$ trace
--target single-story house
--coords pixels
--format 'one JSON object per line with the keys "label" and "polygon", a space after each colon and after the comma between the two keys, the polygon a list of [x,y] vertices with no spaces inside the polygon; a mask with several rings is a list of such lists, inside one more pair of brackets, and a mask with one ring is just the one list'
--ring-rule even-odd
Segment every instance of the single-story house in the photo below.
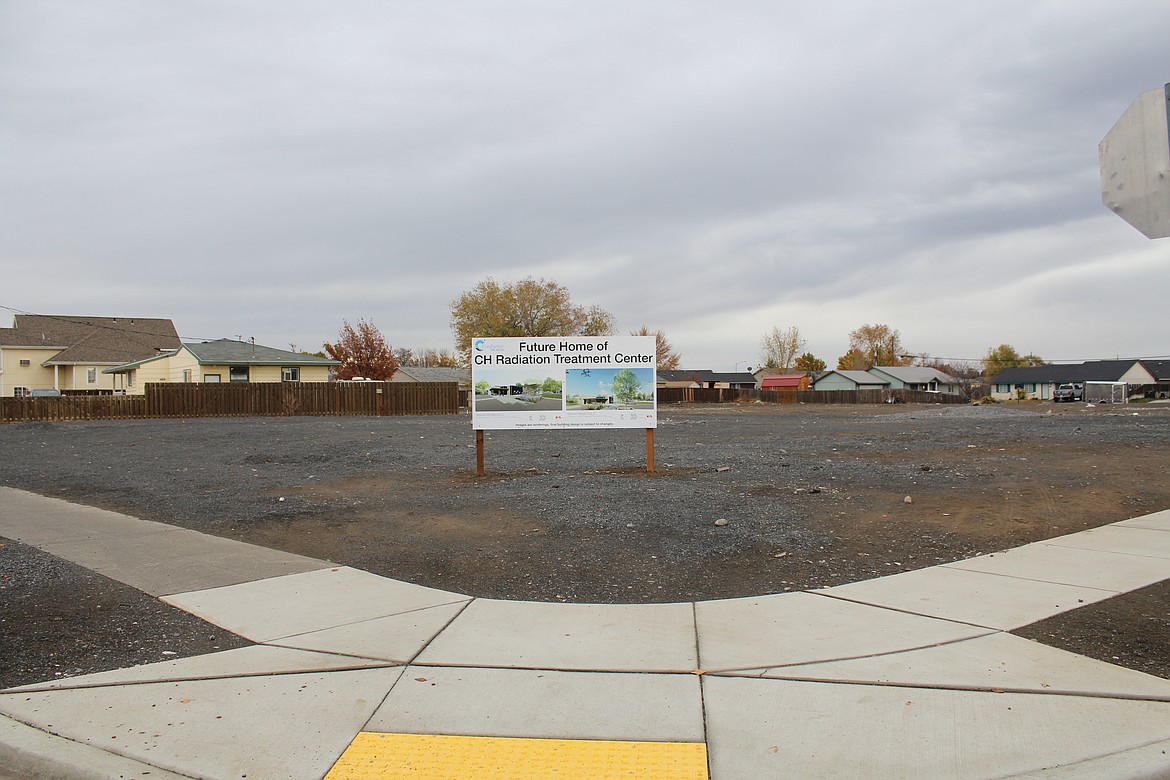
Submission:
{"label": "single-story house", "polygon": [[867,369],[870,374],[890,380],[889,389],[904,389],[955,395],[963,394],[957,379],[935,368],[919,366],[874,366]]}
{"label": "single-story house", "polygon": [[171,352],[106,369],[104,373],[113,375],[116,391],[128,394],[141,394],[145,392],[145,384],[152,382],[202,382],[206,383],[233,382],[328,381],[330,368],[339,365],[340,361],[229,339],[183,344]]}
{"label": "single-story house", "polygon": [[1039,366],[1003,369],[991,378],[991,396],[998,400],[1016,399],[1021,392],[1026,399],[1051,400],[1055,389],[1062,384],[1082,384],[1086,382],[1124,382],[1131,388],[1157,387],[1159,379],[1144,365],[1144,361],[1126,359],[1124,360],[1090,361],[1079,364],[1051,364]]}
{"label": "single-story house", "polygon": [[805,374],[787,374],[783,375],[767,375],[760,378],[760,389],[765,390],[805,390],[809,389],[811,382],[809,376]]}
{"label": "single-story house", "polygon": [[707,370],[661,370],[656,372],[657,387],[668,388],[688,388],[693,389],[709,387],[714,380],[714,372]]}
{"label": "single-story house", "polygon": [[877,376],[866,371],[856,370],[830,370],[819,376],[815,381],[812,389],[820,391],[855,390],[884,390],[889,389],[891,381],[890,379]]}
{"label": "single-story house", "polygon": [[27,396],[35,389],[54,388],[64,393],[91,394],[112,394],[115,386],[113,377],[106,374],[105,369],[132,361],[154,357],[178,348],[181,342],[172,320],[154,318],[16,314],[11,328],[0,328],[0,397]]}
{"label": "single-story house", "polygon": [[757,385],[756,376],[749,372],[727,372],[723,373],[705,370],[664,370],[656,372],[657,380],[657,387],[664,388],[755,389]]}
{"label": "single-story house", "polygon": [[713,387],[718,388],[743,389],[756,389],[758,385],[755,375],[749,372],[733,372],[719,373],[717,372],[713,374]]}
{"label": "single-story house", "polygon": [[460,390],[469,391],[471,387],[470,371],[466,369],[453,367],[434,367],[400,366],[391,378],[391,382],[457,382]]}

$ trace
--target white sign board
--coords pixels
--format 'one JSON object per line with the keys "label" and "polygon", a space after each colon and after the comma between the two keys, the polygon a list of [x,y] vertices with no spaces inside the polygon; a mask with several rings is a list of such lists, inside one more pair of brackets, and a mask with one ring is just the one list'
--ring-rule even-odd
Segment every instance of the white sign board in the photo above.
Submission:
{"label": "white sign board", "polygon": [[552,337],[478,338],[472,340],[471,351],[473,397],[472,416],[474,430],[523,429],[656,428],[656,339],[652,336],[606,336],[598,337]]}
{"label": "white sign board", "polygon": [[1099,144],[1102,196],[1104,204],[1150,239],[1170,237],[1170,83],[1161,88],[1141,93]]}

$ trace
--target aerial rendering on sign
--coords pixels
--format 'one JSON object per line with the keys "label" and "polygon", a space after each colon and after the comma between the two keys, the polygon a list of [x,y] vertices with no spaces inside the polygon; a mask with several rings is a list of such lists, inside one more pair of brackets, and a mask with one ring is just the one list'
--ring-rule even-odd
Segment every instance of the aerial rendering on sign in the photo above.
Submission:
{"label": "aerial rendering on sign", "polygon": [[531,337],[474,339],[472,343],[473,426],[476,430],[524,428],[656,428],[656,345],[654,336],[605,337]]}

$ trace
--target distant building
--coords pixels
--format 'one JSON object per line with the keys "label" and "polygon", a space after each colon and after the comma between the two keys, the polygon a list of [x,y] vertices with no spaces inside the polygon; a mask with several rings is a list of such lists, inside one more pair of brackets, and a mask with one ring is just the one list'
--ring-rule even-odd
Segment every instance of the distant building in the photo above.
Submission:
{"label": "distant building", "polygon": [[55,388],[65,393],[90,394],[111,394],[115,387],[114,378],[104,370],[127,362],[150,358],[177,349],[181,342],[172,320],[154,318],[16,314],[13,328],[0,328],[0,396],[27,396],[35,389]]}
{"label": "distant building", "polygon": [[173,352],[123,364],[103,371],[113,377],[116,391],[128,394],[141,394],[145,392],[145,384],[151,382],[201,382],[208,383],[235,382],[328,381],[330,368],[339,365],[340,361],[229,339],[183,344]]}
{"label": "distant building", "polygon": [[856,370],[830,370],[819,376],[813,385],[813,389],[819,391],[852,390],[884,390],[889,388],[890,382],[888,378],[879,377],[866,371]]}
{"label": "distant building", "polygon": [[935,368],[920,366],[872,366],[867,372],[890,380],[889,389],[905,389],[954,395],[962,394],[962,390],[957,379]]}
{"label": "distant building", "polygon": [[391,382],[457,382],[460,390],[470,390],[471,386],[470,370],[453,367],[434,367],[400,366],[391,378]]}
{"label": "distant building", "polygon": [[749,372],[735,372],[721,373],[703,369],[704,370],[663,370],[657,371],[657,386],[665,388],[719,388],[752,389],[756,388],[758,383],[755,375]]}
{"label": "distant building", "polygon": [[1122,382],[1127,385],[1129,394],[1148,393],[1165,397],[1170,391],[1170,361],[1149,361],[1133,359],[1090,361],[1078,364],[1057,364],[1003,369],[991,378],[991,396],[999,400],[1015,399],[1021,394],[1027,399],[1052,400],[1055,389],[1062,384],[1082,384],[1086,382]]}
{"label": "distant building", "polygon": [[812,388],[819,391],[846,390],[909,390],[954,395],[962,394],[958,380],[936,369],[918,366],[874,366],[864,371],[854,370],[834,370],[818,375]]}
{"label": "distant building", "polygon": [[811,381],[808,375],[804,374],[785,374],[783,375],[768,375],[764,376],[759,379],[759,387],[763,390],[806,390],[810,388]]}

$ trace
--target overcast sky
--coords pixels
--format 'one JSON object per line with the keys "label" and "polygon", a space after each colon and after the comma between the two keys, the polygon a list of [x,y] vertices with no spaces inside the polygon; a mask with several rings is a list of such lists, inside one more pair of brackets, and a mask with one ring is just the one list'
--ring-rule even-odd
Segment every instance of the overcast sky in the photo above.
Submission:
{"label": "overcast sky", "polygon": [[911,352],[976,359],[1000,343],[1056,360],[1170,355],[1170,239],[1149,240],[1101,205],[1097,145],[1137,94],[1170,82],[1170,4],[1164,0],[1019,0],[778,3],[773,0],[715,2],[298,1],[0,0],[0,307],[0,326],[13,313],[168,317],[186,339],[251,337],[268,346],[314,350],[336,337],[343,319],[373,321],[393,346],[451,348],[450,302],[489,275],[504,284],[530,275],[566,285],[576,303],[611,311],[624,334],[643,325],[664,331],[688,368],[730,370],[758,363],[761,336],[773,327],[799,326],[812,352],[834,367],[853,329],[867,322],[891,325]]}

